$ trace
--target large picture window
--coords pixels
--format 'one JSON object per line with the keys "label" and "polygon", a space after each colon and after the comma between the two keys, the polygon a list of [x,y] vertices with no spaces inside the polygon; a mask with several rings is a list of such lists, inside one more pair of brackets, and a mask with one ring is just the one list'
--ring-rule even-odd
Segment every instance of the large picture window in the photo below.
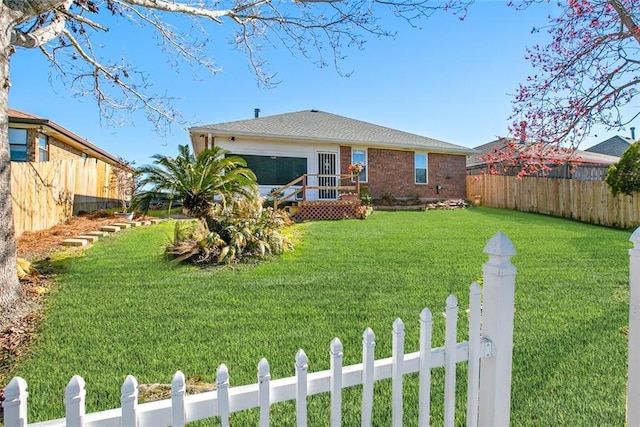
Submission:
{"label": "large picture window", "polygon": [[366,149],[352,149],[351,156],[351,164],[360,163],[363,165],[363,168],[359,175],[359,182],[367,182],[368,173],[367,154]]}
{"label": "large picture window", "polygon": [[27,129],[9,128],[9,132],[8,134],[9,138],[10,150],[10,161],[18,161],[27,162]]}
{"label": "large picture window", "polygon": [[427,153],[415,153],[415,184],[427,184],[428,182],[427,163],[428,165],[427,158]]}
{"label": "large picture window", "polygon": [[270,156],[244,155],[238,155],[247,161],[247,167],[251,169],[257,177],[257,181],[259,185],[268,185],[281,186],[287,184],[292,181],[307,173],[307,158]]}

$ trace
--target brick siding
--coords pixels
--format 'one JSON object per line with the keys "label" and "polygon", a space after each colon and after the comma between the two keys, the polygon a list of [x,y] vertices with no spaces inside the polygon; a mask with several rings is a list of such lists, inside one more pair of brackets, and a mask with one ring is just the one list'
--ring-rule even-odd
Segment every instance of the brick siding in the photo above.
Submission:
{"label": "brick siding", "polygon": [[[415,184],[414,157],[414,151],[407,151],[369,148],[367,152],[368,182],[361,185],[368,187],[371,195],[375,199],[380,199],[386,196],[392,196],[398,200],[419,198],[424,200],[466,198],[466,156],[445,154],[428,153],[428,184]],[[340,146],[340,164],[342,173],[347,173],[347,168],[351,161],[351,146]],[[440,192],[436,188],[437,184],[441,186]]]}

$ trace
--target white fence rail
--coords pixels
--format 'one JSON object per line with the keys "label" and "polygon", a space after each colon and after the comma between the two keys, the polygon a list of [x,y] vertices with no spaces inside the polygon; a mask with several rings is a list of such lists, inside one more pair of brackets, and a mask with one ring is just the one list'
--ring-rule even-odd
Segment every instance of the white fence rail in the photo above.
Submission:
{"label": "white fence rail", "polygon": [[309,373],[307,355],[300,349],[295,356],[295,376],[271,380],[269,365],[266,359],[259,360],[257,371],[257,384],[230,387],[228,368],[223,364],[217,368],[216,391],[186,396],[185,376],[179,371],[174,374],[171,386],[171,399],[139,404],[137,382],[133,376],[128,376],[121,388],[121,409],[85,414],[85,384],[81,377],[74,375],[65,390],[66,418],[27,425],[27,382],[16,376],[6,388],[3,405],[5,427],[46,426],[90,427],[115,426],[172,426],[177,427],[196,420],[219,417],[223,426],[229,426],[231,413],[259,407],[259,426],[269,426],[270,405],[278,402],[295,400],[297,426],[307,426],[307,396],[330,392],[330,426],[340,426],[342,418],[342,389],[362,385],[361,424],[366,427],[373,424],[374,381],[391,379],[392,426],[403,426],[403,375],[419,372],[419,426],[429,426],[430,420],[431,368],[444,367],[445,374],[444,425],[448,427],[456,424],[455,401],[456,365],[468,361],[467,409],[466,422],[468,426],[486,426],[509,425],[510,415],[511,367],[515,276],[516,270],[509,260],[516,253],[511,243],[502,233],[497,233],[484,248],[490,259],[483,266],[484,295],[476,282],[470,287],[469,341],[457,342],[458,301],[452,294],[446,301],[445,343],[443,347],[432,348],[432,313],[426,308],[420,314],[420,336],[419,351],[405,354],[404,322],[396,318],[392,330],[392,357],[376,360],[374,356],[375,334],[369,327],[363,332],[362,363],[346,366],[342,365],[343,347],[338,337],[332,340],[330,346],[330,370]]}

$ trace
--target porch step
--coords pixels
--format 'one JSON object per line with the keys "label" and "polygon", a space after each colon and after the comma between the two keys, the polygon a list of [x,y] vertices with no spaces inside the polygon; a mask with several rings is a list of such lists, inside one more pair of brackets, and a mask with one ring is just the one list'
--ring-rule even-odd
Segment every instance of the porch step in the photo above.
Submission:
{"label": "porch step", "polygon": [[307,220],[311,219],[318,220],[328,220],[351,219],[356,218],[361,219],[366,216],[366,209],[361,204],[359,200],[349,201],[340,200],[336,201],[314,201],[298,202],[297,210],[291,217],[297,220]]}

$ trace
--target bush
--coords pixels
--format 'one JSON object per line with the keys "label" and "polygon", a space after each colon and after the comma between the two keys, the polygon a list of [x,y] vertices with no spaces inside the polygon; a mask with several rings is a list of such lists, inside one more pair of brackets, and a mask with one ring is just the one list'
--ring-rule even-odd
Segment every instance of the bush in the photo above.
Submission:
{"label": "bush", "polygon": [[292,223],[286,212],[268,207],[263,207],[263,201],[260,197],[235,199],[229,204],[216,204],[204,220],[181,221],[176,224],[175,235],[173,245],[167,249],[167,253],[179,262],[186,261],[201,263],[231,263],[253,258],[263,258],[271,254],[279,254],[294,247],[289,239],[282,235],[281,231],[283,227]]}
{"label": "bush", "polygon": [[629,147],[622,155],[619,162],[610,166],[607,174],[606,181],[615,197],[619,193],[630,195],[640,191],[640,143],[636,142]]}

